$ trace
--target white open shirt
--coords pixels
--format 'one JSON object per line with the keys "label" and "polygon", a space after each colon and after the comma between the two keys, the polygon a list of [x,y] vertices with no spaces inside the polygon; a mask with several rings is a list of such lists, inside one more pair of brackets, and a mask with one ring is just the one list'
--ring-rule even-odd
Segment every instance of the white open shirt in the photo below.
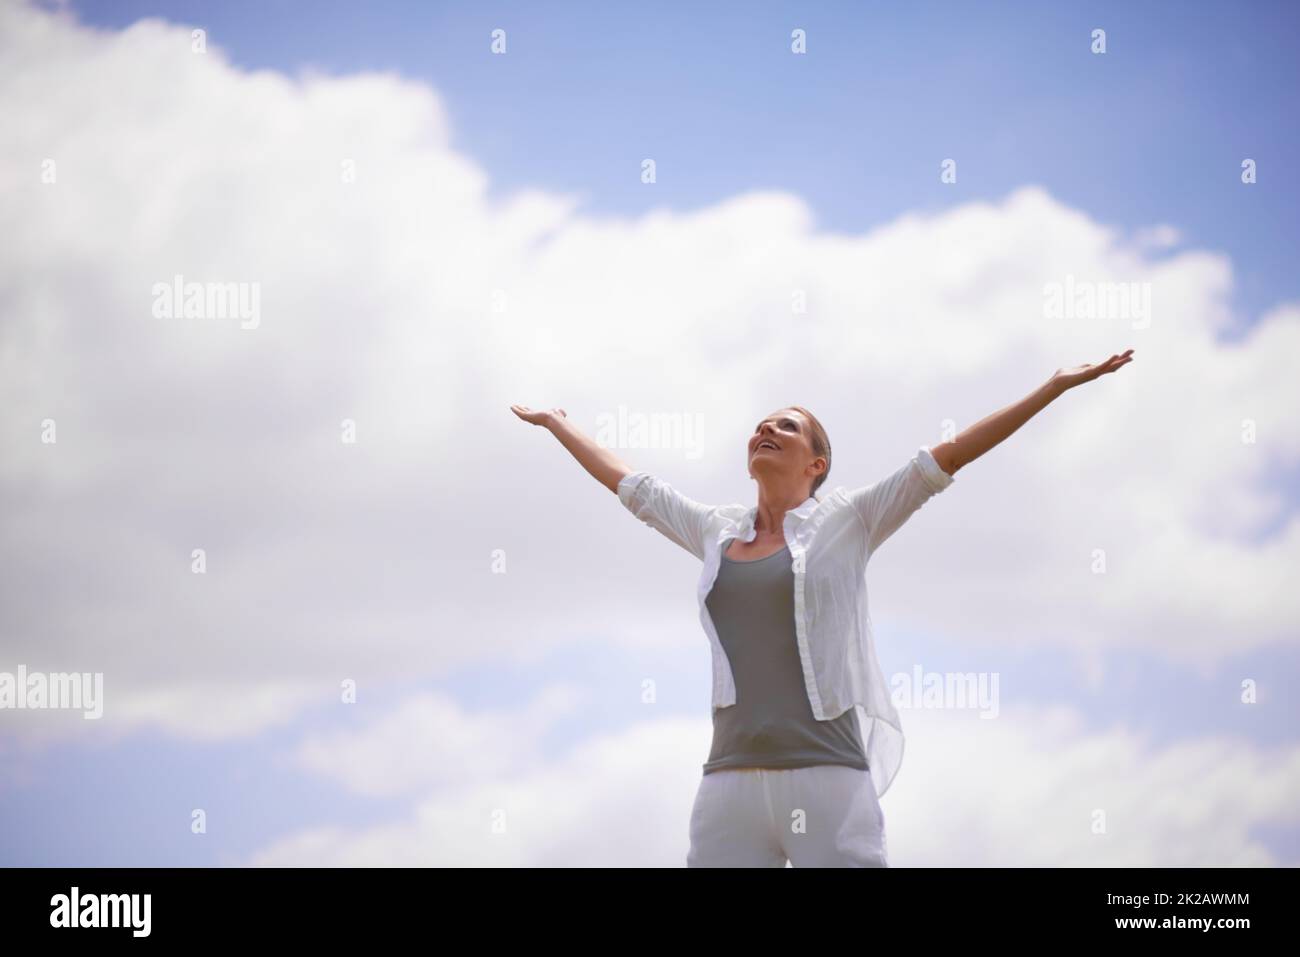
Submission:
{"label": "white open shirt", "polygon": [[[830,720],[857,705],[867,759],[878,797],[889,788],[902,761],[905,735],[877,659],[868,606],[865,568],[871,556],[923,503],[955,481],[935,461],[928,446],[922,446],[914,457],[893,474],[872,485],[851,490],[841,486],[820,498],[810,497],[784,517],[784,537],[792,555],[796,636],[810,705],[817,720]],[[756,506],[739,505],[708,506],[688,498],[652,472],[638,471],[627,474],[617,485],[618,499],[638,518],[704,562],[697,592],[700,619],[712,649],[713,709],[735,705],[736,691],[731,667],[707,609],[706,600],[719,571],[723,543],[730,538],[753,541]]]}

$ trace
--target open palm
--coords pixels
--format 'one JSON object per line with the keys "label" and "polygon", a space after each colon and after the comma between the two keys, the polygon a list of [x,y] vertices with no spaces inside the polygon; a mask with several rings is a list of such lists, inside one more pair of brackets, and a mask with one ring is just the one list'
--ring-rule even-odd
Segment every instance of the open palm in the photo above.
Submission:
{"label": "open palm", "polygon": [[535,425],[545,425],[548,420],[555,416],[568,417],[563,409],[535,410],[523,405],[514,404],[509,407],[520,419]]}
{"label": "open palm", "polygon": [[1113,355],[1103,362],[1094,364],[1086,364],[1070,368],[1058,369],[1052,379],[1066,389],[1085,383],[1105,374],[1113,372],[1132,360],[1134,349],[1128,349],[1124,353]]}

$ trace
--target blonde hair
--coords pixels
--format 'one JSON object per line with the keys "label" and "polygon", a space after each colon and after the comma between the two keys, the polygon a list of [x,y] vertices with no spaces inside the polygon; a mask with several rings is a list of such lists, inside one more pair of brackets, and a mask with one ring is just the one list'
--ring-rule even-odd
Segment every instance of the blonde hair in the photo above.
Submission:
{"label": "blonde hair", "polygon": [[829,474],[832,462],[831,455],[831,445],[827,432],[818,419],[806,408],[796,405],[786,407],[799,412],[808,420],[812,430],[811,443],[813,453],[817,456],[824,456],[827,461],[826,470],[814,480],[809,494],[814,496],[818,489],[825,481]]}

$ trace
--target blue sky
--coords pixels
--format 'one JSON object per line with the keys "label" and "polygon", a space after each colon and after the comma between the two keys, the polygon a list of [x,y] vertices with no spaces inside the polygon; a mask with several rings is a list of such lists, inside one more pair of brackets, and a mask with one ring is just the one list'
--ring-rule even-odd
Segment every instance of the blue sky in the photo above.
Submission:
{"label": "blue sky", "polygon": [[[689,210],[748,189],[790,189],[810,204],[824,230],[857,232],[910,210],[931,210],[977,198],[995,198],[1024,183],[1040,183],[1061,199],[1120,229],[1169,222],[1191,243],[1230,254],[1238,271],[1235,305],[1245,323],[1259,310],[1300,292],[1293,256],[1300,237],[1300,188],[1288,169],[1300,143],[1294,116],[1300,69],[1292,39],[1300,29],[1300,7],[1287,2],[1005,3],[665,3],[650,9],[626,4],[256,2],[158,3],[115,0],[72,4],[87,23],[119,28],[148,15],[201,26],[238,66],[289,72],[309,67],[335,74],[386,70],[434,84],[448,100],[456,145],[484,164],[498,193],[535,185],[584,196],[592,211],[635,216],[656,205]],[[638,181],[639,162],[648,155],[659,163],[658,189],[648,193]],[[1258,161],[1259,183],[1243,189],[1239,165],[1246,156]],[[937,164],[950,156],[959,162],[957,184],[940,184]],[[791,56],[789,36],[794,27],[808,32],[808,55]],[[490,33],[507,30],[508,56],[489,55]],[[1108,35],[1105,55],[1090,53],[1091,31],[1100,26]]]}
{"label": "blue sky", "polygon": [[[422,801],[474,808],[484,792],[567,800],[546,769],[605,769],[611,782],[669,768],[688,784],[707,753],[709,664],[690,600],[693,566],[577,483],[571,462],[489,414],[507,402],[704,407],[725,433],[780,388],[782,342],[729,364],[702,348],[667,367],[656,347],[608,330],[626,317],[592,308],[580,290],[599,286],[600,265],[544,266],[468,229],[464,236],[535,285],[515,287],[564,306],[546,320],[568,350],[550,363],[534,351],[527,324],[496,330],[378,318],[390,296],[413,312],[433,298],[417,289],[408,304],[383,263],[408,254],[403,240],[443,238],[437,227],[402,233],[370,262],[354,236],[382,235],[385,216],[428,200],[415,184],[431,155],[388,142],[402,177],[339,207],[377,233],[328,234],[332,220],[276,220],[274,206],[336,208],[268,172],[262,193],[242,146],[294,151],[276,123],[324,136],[298,93],[249,93],[252,70],[340,78],[371,70],[430,85],[446,109],[449,148],[488,177],[488,196],[504,203],[523,190],[582,199],[574,223],[637,224],[649,213],[706,211],[753,190],[798,196],[812,212],[816,239],[838,240],[863,262],[920,261],[918,283],[942,287],[946,261],[969,258],[990,274],[1031,253],[1035,242],[1009,239],[1023,215],[1069,237],[1081,268],[1136,273],[1128,259],[1093,254],[1094,223],[1123,236],[1167,224],[1179,233],[1171,247],[1150,249],[1142,269],[1171,264],[1157,287],[1186,289],[1189,318],[1171,337],[1139,340],[1128,407],[1070,400],[972,468],[919,517],[873,579],[872,602],[885,674],[910,670],[997,671],[1008,703],[1005,722],[903,715],[913,730],[898,792],[887,803],[904,863],[979,862],[1019,821],[955,844],[934,821],[944,771],[987,746],[986,785],[969,781],[971,800],[1036,820],[1042,808],[1000,802],[995,770],[1018,764],[1057,790],[1119,809],[1116,826],[1159,833],[1127,850],[1075,849],[1069,861],[1300,863],[1300,821],[1257,793],[1281,794],[1300,808],[1300,650],[1270,572],[1294,571],[1298,468],[1284,353],[1295,315],[1244,356],[1202,336],[1219,286],[1201,250],[1228,260],[1234,284],[1228,297],[1240,335],[1278,305],[1300,300],[1296,179],[1299,8],[1292,3],[438,4],[72,2],[81,23],[117,31],[146,16],[204,29],[233,67],[201,75],[255,117],[227,153],[187,140],[206,106],[130,72],[143,51],[172,56],[180,33],[144,34],[89,67],[83,48],[53,44],[42,56],[71,76],[69,99],[52,93],[17,125],[23,157],[61,157],[66,193],[95,205],[83,220],[87,246],[77,245],[40,189],[9,195],[33,237],[11,283],[34,331],[49,288],[110,290],[91,308],[68,292],[48,312],[88,335],[46,339],[6,330],[6,344],[49,384],[17,383],[0,488],[23,491],[34,533],[11,515],[0,559],[23,570],[3,592],[4,669],[25,654],[123,650],[119,684],[147,716],[122,738],[84,731],[30,751],[23,736],[0,734],[0,755],[21,756],[24,775],[0,786],[0,864],[235,864],[366,859],[367,847],[419,846],[423,831],[403,831]],[[220,238],[233,220],[270,280],[309,273],[290,250],[274,262],[253,237],[332,236],[360,285],[356,298],[323,279],[308,318],[325,318],[337,298],[343,336],[296,340],[272,326],[245,351],[162,346],[120,319],[133,305],[112,297],[138,270],[170,276],[180,262],[224,263]],[[1062,340],[1039,329],[1026,337],[990,326],[988,352],[927,357],[900,371],[847,343],[792,384],[834,409],[858,359],[881,385],[879,450],[845,452],[846,484],[886,465],[918,435],[918,422],[958,414],[968,422],[1015,398]],[[436,452],[372,449],[331,476],[322,459],[266,450],[246,434],[270,416],[285,436],[306,436],[341,408],[385,411],[397,422],[388,438],[426,428]],[[455,702],[455,742],[489,741],[516,721],[519,775],[456,763],[474,751],[382,728],[395,702]],[[270,706],[256,733],[208,741],[203,723],[244,708],[237,679],[207,702],[158,695],[208,673],[228,679],[241,654],[249,687],[269,672],[307,703]],[[160,541],[204,539],[224,590],[191,605],[158,589]],[[13,437],[64,384],[68,433],[104,442],[32,465]],[[1151,790],[1216,782],[1192,836],[1150,822]],[[679,262],[615,231],[611,274],[628,260],[647,262],[671,301],[716,303],[673,273]],[[140,127],[158,135],[80,194],[78,163],[118,131]],[[123,223],[188,222],[196,235],[114,259]],[[151,161],[232,209],[226,219],[166,206],[186,191],[154,189]],[[943,225],[966,222],[971,203],[994,204],[990,268]],[[638,449],[636,466],[660,469],[729,495],[736,476]],[[1257,416],[1267,468],[1205,438]],[[100,336],[140,362],[94,391]],[[1115,572],[1104,582],[1073,574],[1070,556],[1106,543]],[[383,795],[358,787],[366,753],[398,754]],[[505,543],[512,555],[510,579],[485,583],[477,551]],[[366,670],[360,705],[342,711],[331,699],[339,673]],[[689,787],[646,814],[677,838]],[[644,744],[651,772],[627,771],[601,742]],[[528,710],[546,688],[578,689],[573,713]],[[718,334],[760,340],[764,326],[722,308]],[[1003,207],[1009,193],[1040,186],[1056,205]],[[1247,806],[1241,834],[1207,832],[1214,817]],[[601,859],[580,833],[559,859],[580,863]],[[891,229],[900,216],[926,217],[919,245]],[[111,87],[116,118],[103,118],[89,84]],[[959,341],[967,315],[940,316],[935,327]],[[1058,705],[1082,718],[1065,732],[1045,718]],[[336,859],[294,835],[324,829]],[[1262,682],[1259,704],[1238,701],[1243,678]],[[661,692],[649,713],[638,689],[653,674]],[[210,834],[187,827],[191,807],[209,811]],[[400,758],[444,766],[403,778]],[[825,288],[856,304],[855,276]],[[790,30],[807,30],[809,53],[789,53]],[[442,541],[473,528],[468,557]],[[489,53],[489,33],[507,30],[506,57]],[[1242,158],[1255,158],[1260,182],[1239,182]],[[628,288],[629,315],[657,281]],[[67,581],[95,583],[83,600],[68,600]],[[959,163],[956,185],[939,182],[939,162]],[[639,182],[641,160],[655,158],[658,183]],[[1091,30],[1107,31],[1107,53],[1089,52]],[[969,323],[996,310],[973,294]],[[121,559],[111,570],[85,563],[101,553]],[[706,227],[684,219],[677,244]]]}

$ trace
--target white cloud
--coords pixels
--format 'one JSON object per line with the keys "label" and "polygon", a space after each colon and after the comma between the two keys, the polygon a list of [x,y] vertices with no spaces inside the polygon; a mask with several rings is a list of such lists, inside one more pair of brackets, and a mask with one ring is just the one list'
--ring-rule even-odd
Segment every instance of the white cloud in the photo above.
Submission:
{"label": "white cloud", "polygon": [[[1067,708],[1014,708],[989,721],[972,711],[912,710],[903,715],[910,733],[904,772],[882,801],[893,866],[1295,866],[1299,861],[1277,859],[1258,832],[1261,826],[1300,826],[1300,747],[1261,748],[1229,735],[1161,745],[1122,727],[1091,731],[1079,713]],[[315,828],[286,836],[254,855],[250,863],[273,866],[683,866],[687,849],[689,816],[710,734],[707,720],[663,719],[642,722],[617,733],[597,734],[555,762],[486,770],[475,757],[457,774],[438,781],[405,817],[371,829]],[[429,705],[413,702],[361,731],[312,743],[324,773],[339,777],[328,765],[347,768],[355,755],[407,753],[427,723],[410,718]],[[411,782],[409,769],[381,760],[344,772],[356,789],[376,794],[406,790]],[[435,724],[453,741],[471,739],[506,720],[473,718],[442,709]],[[503,740],[500,745],[511,758],[529,750]]]}
{"label": "white cloud", "polygon": [[[1300,746],[1263,747],[1227,734],[1156,744],[1146,733],[1118,724],[1103,730],[1090,729],[1079,711],[1065,707],[1005,709],[999,718],[985,721],[971,712],[913,711],[903,715],[909,732],[908,749],[896,792],[887,793],[885,809],[891,848],[902,848],[909,864],[967,866],[1295,866],[1300,860],[1278,860],[1258,828],[1300,826]],[[1092,830],[1099,811],[1104,818],[1104,834]]]}
{"label": "white cloud", "polygon": [[404,699],[382,718],[360,731],[310,735],[297,749],[296,764],[333,779],[353,792],[369,795],[409,794],[426,788],[453,787],[465,780],[481,781],[492,777],[522,773],[539,762],[544,735],[556,719],[571,714],[585,697],[580,689],[554,686],[517,712],[466,713],[452,700],[442,695],[424,694]]}
{"label": "white cloud", "polygon": [[[318,828],[291,835],[256,855],[252,863],[285,866],[300,864],[370,866],[465,866],[676,865],[686,854],[684,823],[688,817],[699,766],[681,758],[699,748],[703,727],[695,720],[675,719],[642,723],[622,732],[591,735],[557,762],[528,759],[530,732],[506,716],[486,721],[481,715],[455,722],[453,709],[438,710],[436,726],[418,720],[407,725],[401,708],[392,718],[342,740],[318,739],[310,748],[323,764],[369,750],[385,756],[405,751],[408,760],[434,765],[446,756],[440,745],[412,749],[423,727],[443,740],[475,742],[501,750],[493,774],[476,774],[487,760],[479,748],[452,751],[469,756],[467,763],[440,775],[438,785],[415,802],[409,817],[389,825],[354,832],[344,828]],[[381,759],[347,775],[352,788],[370,793],[406,791],[412,782],[409,770]],[[485,743],[483,727],[502,728],[514,724],[524,743],[500,735]]]}
{"label": "white cloud", "polygon": [[[670,451],[620,450],[637,467],[659,469],[700,500],[752,499],[743,464],[744,437],[758,416],[791,401],[815,408],[837,443],[832,484],[862,485],[888,473],[951,419],[961,428],[1030,391],[1054,369],[1136,347],[1134,365],[1062,400],[959,478],[881,553],[872,571],[874,617],[990,644],[1043,642],[1098,657],[1138,648],[1186,664],[1294,641],[1300,532],[1293,501],[1264,484],[1300,454],[1300,434],[1287,426],[1298,388],[1288,366],[1300,343],[1300,309],[1283,304],[1236,343],[1220,343],[1233,272],[1224,257],[1193,249],[1150,262],[1142,249],[1035,187],[931,216],[909,215],[858,236],[821,233],[800,198],[766,191],[728,197],[705,209],[624,218],[593,215],[539,188],[493,202],[486,173],[452,147],[447,112],[435,91],[392,75],[288,77],[233,68],[216,45],[192,54],[188,27],[146,20],[112,34],[18,5],[0,4],[0,98],[9,138],[0,160],[0,199],[13,228],[0,239],[0,491],[7,503],[0,521],[0,667],[105,672],[108,722],[120,731],[147,722],[188,737],[248,733],[287,719],[345,677],[372,683],[538,652],[588,632],[634,641],[658,602],[692,603],[694,566],[630,518],[543,433],[518,423],[508,404],[563,405],[582,424],[618,407],[705,414],[708,432],[699,462]],[[1062,321],[1043,318],[1043,285],[1066,277],[1152,283],[1154,319],[1145,330],[1126,320]],[[151,317],[151,287],[179,273],[193,280],[261,283],[261,326]],[[208,574],[190,574],[192,549],[208,550]],[[489,573],[494,548],[508,551],[508,575]],[[339,441],[341,419],[357,420],[357,445]],[[1258,444],[1241,444],[1242,419],[1258,423]],[[57,420],[58,444],[40,443],[44,419]],[[694,654],[700,634],[664,634]],[[1091,573],[1094,549],[1106,550],[1107,574]],[[57,183],[41,183],[43,160],[57,162]],[[791,313],[794,291],[807,293],[808,313]],[[356,183],[341,182],[345,160],[356,161]]]}
{"label": "white cloud", "polygon": [[1134,238],[1135,244],[1141,248],[1158,249],[1170,248],[1182,242],[1182,236],[1179,230],[1168,224],[1159,224],[1136,231]]}

